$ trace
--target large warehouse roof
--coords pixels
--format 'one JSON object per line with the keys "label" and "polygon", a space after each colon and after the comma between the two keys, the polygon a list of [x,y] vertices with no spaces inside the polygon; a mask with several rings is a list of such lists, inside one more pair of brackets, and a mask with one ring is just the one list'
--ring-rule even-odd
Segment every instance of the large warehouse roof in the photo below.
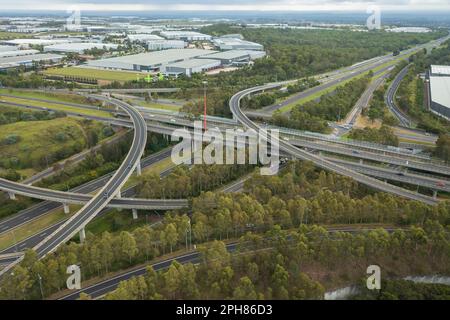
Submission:
{"label": "large warehouse roof", "polygon": [[16,46],[8,45],[0,45],[0,52],[10,51],[14,51],[20,49]]}
{"label": "large warehouse roof", "polygon": [[220,65],[220,61],[212,59],[189,59],[191,60],[187,60],[174,63],[167,65],[167,67],[171,67],[184,68],[188,69],[189,68],[194,68],[212,65],[212,64],[216,65]]}
{"label": "large warehouse roof", "polygon": [[249,53],[247,51],[241,50],[231,50],[227,51],[219,52],[207,55],[205,58],[227,60],[237,59],[242,58],[249,57]]}
{"label": "large warehouse roof", "polygon": [[128,39],[132,41],[140,41],[155,40],[159,40],[163,39],[163,38],[157,35],[151,34],[145,34],[147,33],[141,34],[141,33],[139,34],[131,34],[127,35]]}
{"label": "large warehouse roof", "polygon": [[64,56],[53,54],[36,54],[32,55],[20,56],[12,57],[0,58],[0,67],[15,65],[26,64],[32,63],[34,61],[46,61],[62,59],[63,57]]}
{"label": "large warehouse roof", "polygon": [[446,107],[450,108],[450,77],[434,76],[430,76],[430,82],[431,100],[434,102]]}
{"label": "large warehouse roof", "polygon": [[12,51],[0,51],[0,57],[7,57],[22,56],[27,55],[40,53],[39,52],[38,50],[14,50]]}
{"label": "large warehouse roof", "polygon": [[95,48],[102,49],[105,47],[108,49],[115,49],[119,46],[115,44],[99,43],[89,43],[85,42],[87,43],[69,43],[57,44],[46,46],[44,47],[44,51],[49,52],[55,51],[62,52],[77,52],[81,53],[86,50],[90,50]]}
{"label": "large warehouse roof", "polygon": [[157,67],[168,64],[190,59],[212,53],[217,51],[198,49],[169,49],[167,50],[150,52],[132,55],[89,61],[88,65],[104,67],[108,68],[109,66],[113,67],[116,65],[137,65],[151,67]]}
{"label": "large warehouse roof", "polygon": [[450,66],[440,65],[431,65],[431,74],[434,75],[446,75],[450,76]]}
{"label": "large warehouse roof", "polygon": [[57,39],[16,39],[12,40],[8,40],[2,41],[3,43],[15,45],[22,45],[26,44],[31,45],[49,45],[53,44],[66,43],[70,42],[69,40]]}

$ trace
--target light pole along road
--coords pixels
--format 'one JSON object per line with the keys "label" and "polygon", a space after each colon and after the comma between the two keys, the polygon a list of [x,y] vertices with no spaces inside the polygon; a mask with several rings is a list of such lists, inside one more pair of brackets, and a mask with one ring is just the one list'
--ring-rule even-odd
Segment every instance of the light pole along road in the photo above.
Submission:
{"label": "light pole along road", "polygon": [[[36,252],[39,258],[43,258],[48,254],[56,250],[58,246],[64,243],[74,236],[78,231],[84,231],[84,227],[119,193],[121,188],[132,174],[134,169],[139,165],[140,159],[143,154],[145,148],[147,137],[147,130],[145,121],[141,114],[131,106],[126,103],[116,99],[110,98],[102,98],[124,110],[130,116],[134,126],[134,138],[129,152],[121,165],[112,177],[99,192],[76,213],[55,231],[33,248]],[[23,255],[13,263],[4,268],[0,273],[2,275],[10,270],[21,261],[23,260]]]}
{"label": "light pole along road", "polygon": [[315,155],[304,150],[302,150],[283,140],[273,137],[267,138],[271,134],[252,121],[244,114],[240,108],[240,100],[250,94],[265,90],[274,89],[280,87],[280,83],[272,83],[247,89],[237,93],[231,97],[229,104],[233,117],[245,127],[254,130],[259,131],[261,139],[267,142],[273,141],[279,145],[280,151],[285,152],[291,156],[303,160],[311,161],[316,165],[324,169],[335,172],[342,175],[350,177],[361,183],[384,192],[395,194],[406,198],[423,202],[427,204],[434,205],[438,203],[437,199],[407,190],[381,181],[367,176],[331,162],[320,156]]}

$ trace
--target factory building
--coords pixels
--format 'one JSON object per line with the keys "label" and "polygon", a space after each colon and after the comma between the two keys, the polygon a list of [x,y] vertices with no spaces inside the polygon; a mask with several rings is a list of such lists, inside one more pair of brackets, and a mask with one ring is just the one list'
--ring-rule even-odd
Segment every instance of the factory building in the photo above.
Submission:
{"label": "factory building", "polygon": [[209,41],[213,38],[209,35],[203,34],[198,32],[190,31],[163,31],[159,33],[162,34],[160,35],[167,39],[174,39],[188,41],[188,42],[193,41]]}
{"label": "factory building", "polygon": [[0,45],[0,52],[4,52],[15,51],[19,49],[19,47],[18,46],[8,45]]}
{"label": "factory building", "polygon": [[13,40],[5,40],[1,41],[2,44],[13,45],[21,47],[26,47],[34,45],[44,45],[42,46],[57,44],[67,43],[71,42],[71,41],[64,39],[15,39]]}
{"label": "factory building", "polygon": [[98,49],[106,49],[108,50],[113,49],[117,49],[118,45],[114,44],[100,43],[90,43],[84,42],[82,43],[66,43],[50,45],[44,47],[44,52],[50,52],[71,53],[75,53],[82,54],[85,50]]}
{"label": "factory building", "polygon": [[0,70],[6,70],[10,68],[14,68],[22,66],[27,67],[31,67],[37,62],[43,62],[47,64],[52,64],[59,63],[63,57],[62,55],[50,54],[35,54],[31,55],[0,58]]}
{"label": "factory building", "polygon": [[130,34],[126,37],[131,41],[133,42],[136,41],[145,42],[151,40],[159,40],[163,39],[163,38],[157,35],[144,33],[140,33],[138,34]]}
{"label": "factory building", "polygon": [[116,70],[145,71],[153,72],[162,70],[166,65],[191,59],[205,55],[215,53],[215,51],[198,49],[169,49],[167,50],[150,52],[118,57],[90,61],[86,64],[91,67]]}
{"label": "factory building", "polygon": [[168,49],[182,49],[186,47],[186,42],[185,42],[181,40],[168,40],[162,39],[164,40],[151,40],[147,41],[148,49],[150,51],[154,51]]}
{"label": "factory building", "polygon": [[246,65],[252,60],[263,57],[265,56],[265,52],[261,51],[237,50],[231,50],[227,51],[219,52],[204,56],[198,58],[205,59],[215,59],[220,61],[222,65],[227,66],[233,65],[237,66],[242,65]]}
{"label": "factory building", "polygon": [[191,59],[189,60],[183,61],[175,63],[169,64],[165,67],[164,73],[167,75],[177,76],[181,74],[184,74],[189,77],[194,73],[198,73],[210,70],[221,66],[221,61],[212,59]]}
{"label": "factory building", "polygon": [[241,38],[236,38],[220,37],[222,38],[217,38],[213,40],[213,44],[221,50],[255,50],[260,51],[264,50],[264,47],[260,44],[240,39]]}
{"label": "factory building", "polygon": [[450,121],[450,66],[444,66],[432,65],[427,75],[429,88],[429,105],[430,111]]}
{"label": "factory building", "polygon": [[33,50],[29,49],[31,50],[22,50],[4,51],[0,51],[0,58],[7,57],[21,56],[35,54],[39,53],[39,51],[37,50]]}

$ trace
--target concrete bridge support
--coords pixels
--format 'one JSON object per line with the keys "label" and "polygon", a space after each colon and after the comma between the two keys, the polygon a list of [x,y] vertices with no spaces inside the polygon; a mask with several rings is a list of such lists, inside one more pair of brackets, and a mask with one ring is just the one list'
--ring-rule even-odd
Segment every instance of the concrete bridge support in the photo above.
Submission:
{"label": "concrete bridge support", "polygon": [[8,193],[10,200],[16,200],[15,194],[12,192],[8,192]]}
{"label": "concrete bridge support", "polygon": [[142,173],[141,162],[140,160],[137,164],[136,168],[136,172],[137,176],[140,176]]}
{"label": "concrete bridge support", "polygon": [[134,220],[137,220],[138,218],[138,214],[137,209],[132,209],[132,215]]}
{"label": "concrete bridge support", "polygon": [[86,229],[82,228],[79,233],[80,241],[80,243],[84,243],[86,238],[85,230]]}
{"label": "concrete bridge support", "polygon": [[70,208],[68,204],[64,203],[63,204],[64,212],[65,214],[69,214],[70,212]]}
{"label": "concrete bridge support", "polygon": [[437,192],[437,190],[433,190],[433,199],[437,199],[438,190]]}

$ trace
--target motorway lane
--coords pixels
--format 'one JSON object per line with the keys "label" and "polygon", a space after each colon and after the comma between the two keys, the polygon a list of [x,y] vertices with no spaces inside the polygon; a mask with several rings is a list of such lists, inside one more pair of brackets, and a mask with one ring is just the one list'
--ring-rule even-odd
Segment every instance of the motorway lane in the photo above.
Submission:
{"label": "motorway lane", "polygon": [[[0,221],[0,234],[15,228],[21,225],[29,222],[57,208],[62,207],[60,203],[49,201],[44,201],[29,208],[25,209],[14,215]],[[70,191],[84,194],[88,194],[101,188],[112,176],[114,172],[110,173],[72,189]],[[170,156],[171,155],[172,148],[167,149],[144,158],[141,162],[142,168],[145,168]],[[123,196],[134,195],[134,193],[130,192],[131,188],[127,188],[123,193]]]}
{"label": "motorway lane", "polygon": [[[33,248],[35,246],[40,242],[41,242],[44,237],[53,232],[67,220],[64,220],[46,228],[38,233],[23,240],[18,242],[18,243],[7,248],[1,251],[0,250],[0,254],[8,254],[22,251],[29,248]],[[131,187],[124,190],[123,195],[129,197],[135,196],[135,187]],[[102,216],[107,213],[111,211],[111,208],[106,208],[99,213],[94,220],[97,218]],[[173,168],[161,172],[160,177],[162,178],[168,176],[171,172]],[[0,265],[2,265],[4,260],[0,256]]]}
{"label": "motorway lane", "polygon": [[388,89],[385,98],[385,102],[389,110],[400,123],[403,126],[408,127],[412,127],[412,120],[406,115],[396,106],[395,101],[395,96],[398,89],[403,79],[407,74],[409,69],[409,64],[399,72],[394,79]]}
{"label": "motorway lane", "polygon": [[[387,148],[386,146],[373,144],[365,142],[355,141],[349,142],[344,140],[332,139],[328,136],[318,134],[314,134],[313,138],[310,133],[286,128],[282,128],[271,126],[271,128],[279,129],[281,134],[289,136],[297,136],[300,138],[319,140],[323,140],[327,142],[345,145],[355,148],[356,147],[374,151],[375,153],[392,154],[396,156],[401,156],[404,158],[413,160],[417,158],[426,158],[422,156],[410,154],[406,154]],[[147,123],[148,130],[151,131],[163,134],[171,134],[175,128],[172,120],[176,120],[176,126],[192,127],[192,121],[177,117],[177,114],[167,115],[153,115],[153,117],[146,116],[147,110],[144,114],[144,118],[153,121]],[[117,119],[85,116],[86,118],[100,121],[104,121],[121,126],[132,127],[131,122],[123,119]],[[227,122],[218,127],[224,130],[229,129],[234,129],[237,125],[228,123],[229,119],[222,119]],[[168,125],[157,124],[160,122],[166,122]],[[78,114],[73,114],[76,116],[81,116]]]}
{"label": "motorway lane", "polygon": [[99,99],[107,101],[118,106],[129,114],[132,119],[134,126],[134,136],[132,145],[129,152],[122,164],[118,169],[113,176],[99,192],[81,209],[52,234],[34,248],[39,258],[42,258],[49,253],[54,251],[58,246],[68,240],[72,237],[95,217],[116,195],[120,190],[124,183],[128,180],[139,161],[144,151],[146,143],[147,135],[146,123],[141,114],[129,105],[119,100],[110,98],[98,97]]}
{"label": "motorway lane", "polygon": [[[414,48],[403,51],[400,55],[394,56],[391,54],[374,58],[364,62],[342,69],[334,71],[334,75],[330,77],[320,85],[294,95],[279,104],[274,105],[263,108],[256,112],[254,112],[255,116],[259,114],[271,114],[276,111],[299,100],[323,90],[332,86],[337,85],[341,82],[348,80],[354,77],[384,64],[384,63],[404,57],[411,53],[431,44],[435,44],[437,45],[443,42],[449,38],[449,36],[444,37],[426,44],[420,45]],[[385,70],[391,66],[382,69]]]}
{"label": "motorway lane", "polygon": [[[2,178],[0,178],[0,190],[15,193],[27,197],[31,197],[49,201],[71,204],[81,204],[83,205],[95,197],[96,195],[59,191],[48,189],[40,188],[10,181]],[[172,199],[168,200],[154,199],[140,199],[118,198],[114,198],[106,206],[111,207],[129,209],[176,209],[188,205],[185,199]]]}
{"label": "motorway lane", "polygon": [[[126,182],[140,160],[145,148],[147,133],[146,124],[141,114],[129,105],[119,100],[109,98],[97,97],[101,100],[105,100],[122,108],[130,115],[134,125],[134,136],[132,145],[129,152],[121,165],[113,176],[102,188],[99,193],[95,196],[82,208],[75,214],[65,222],[55,231],[47,237],[34,248],[39,258],[43,258],[49,253],[54,251],[61,244],[67,241],[72,237],[96,216],[116,195],[120,191],[120,187]],[[0,275],[6,273],[23,260],[23,255],[17,260],[0,271]]]}
{"label": "motorway lane", "polygon": [[369,160],[401,166],[408,168],[425,171],[426,172],[432,172],[437,174],[450,176],[450,167],[429,162],[404,159],[396,157],[368,152],[361,150],[354,150],[340,146],[325,143],[310,141],[304,141],[296,139],[288,139],[289,143],[295,146],[306,148],[337,154],[348,156],[356,158]]}
{"label": "motorway lane", "polygon": [[[288,142],[272,137],[274,142],[278,143],[280,151],[300,159],[310,161],[322,168],[352,178],[361,183],[378,190],[398,195],[406,198],[423,202],[427,204],[434,205],[439,201],[430,197],[388,184],[373,178],[369,177],[333,163],[321,157],[297,148]],[[240,100],[247,95],[253,93],[263,90],[279,87],[279,84],[275,83],[276,84],[269,84],[244,90],[236,94],[231,98],[229,103],[231,111],[234,117],[247,128],[250,128],[259,132],[263,133],[261,138],[270,144],[270,139],[264,137],[270,136],[265,130],[261,128],[247,117],[240,109]]]}

